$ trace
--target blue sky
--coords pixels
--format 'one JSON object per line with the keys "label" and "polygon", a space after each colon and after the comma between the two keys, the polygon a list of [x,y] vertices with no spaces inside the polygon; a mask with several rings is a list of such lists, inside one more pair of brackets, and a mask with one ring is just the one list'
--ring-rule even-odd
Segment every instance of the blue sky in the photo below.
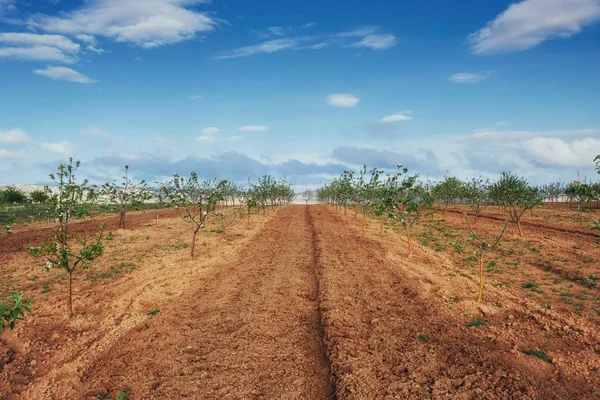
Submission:
{"label": "blue sky", "polygon": [[448,1],[336,1],[149,0],[0,0],[0,183],[43,183],[56,164],[70,156],[83,162],[82,172],[97,182],[117,177],[126,163],[136,177],[154,181],[195,170],[204,178],[221,177],[240,181],[263,174],[286,176],[299,188],[314,187],[345,170],[365,164],[390,169],[399,162],[425,177],[438,178],[448,173],[466,178],[480,176],[494,178],[504,170],[525,175],[532,183],[576,179],[578,174],[594,178],[593,157],[600,152],[600,81],[597,72],[600,61],[600,0]]}

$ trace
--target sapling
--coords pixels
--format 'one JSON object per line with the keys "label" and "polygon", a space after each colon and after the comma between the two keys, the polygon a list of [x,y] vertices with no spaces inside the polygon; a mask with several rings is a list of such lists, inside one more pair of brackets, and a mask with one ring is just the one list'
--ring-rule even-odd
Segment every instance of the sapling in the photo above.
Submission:
{"label": "sapling", "polygon": [[101,194],[108,198],[111,203],[115,204],[120,217],[119,224],[119,228],[125,229],[125,217],[128,210],[132,208],[139,207],[146,201],[152,197],[148,189],[147,183],[143,180],[137,185],[132,182],[128,175],[129,167],[127,164],[125,167],[125,173],[121,186],[117,186],[115,181],[105,183],[102,188]]}
{"label": "sapling", "polygon": [[225,239],[225,233],[226,229],[230,226],[237,220],[240,215],[240,209],[233,207],[227,210],[215,211],[214,214],[215,218],[219,221],[219,224],[221,231],[222,238]]}
{"label": "sapling", "polygon": [[308,204],[308,203],[314,199],[314,193],[312,190],[308,189],[307,189],[302,192],[302,197],[306,204],[307,206]]}
{"label": "sapling", "polygon": [[465,201],[473,213],[476,221],[479,216],[490,203],[489,194],[489,180],[484,180],[481,178],[474,178],[470,181],[469,181],[464,184],[462,194]]}
{"label": "sapling", "polygon": [[510,216],[513,223],[516,223],[520,236],[523,236],[523,233],[520,222],[525,212],[530,210],[542,202],[542,197],[538,188],[530,187],[526,179],[510,173],[503,173],[500,179],[490,187],[490,199],[496,204],[503,207]]}
{"label": "sapling", "polygon": [[398,165],[398,170],[396,174],[388,177],[384,185],[382,202],[389,217],[395,221],[399,222],[404,229],[407,237],[409,256],[411,256],[414,252],[411,236],[411,228],[424,214],[425,210],[432,208],[434,199],[430,193],[420,189],[417,183],[418,175],[408,176],[408,169]]}
{"label": "sapling", "polygon": [[484,260],[487,253],[493,251],[496,246],[498,245],[504,234],[508,222],[505,222],[503,226],[499,230],[499,234],[494,239],[490,240],[481,236],[476,234],[472,228],[467,217],[466,212],[464,216],[467,227],[469,231],[469,236],[470,242],[475,248],[474,254],[478,257],[478,262],[479,268],[478,272],[479,278],[479,293],[477,303],[481,303],[483,292],[483,270]]}
{"label": "sapling", "polygon": [[73,274],[79,265],[86,270],[89,262],[97,258],[103,254],[102,236],[105,224],[101,224],[97,235],[92,239],[70,232],[72,220],[78,215],[84,201],[88,181],[84,180],[78,184],[74,173],[80,166],[79,160],[74,164],[71,157],[68,164],[59,165],[57,174],[50,174],[50,178],[58,185],[53,193],[47,186],[45,189],[49,196],[49,201],[53,207],[53,213],[58,226],[54,231],[54,237],[48,240],[39,247],[29,247],[29,253],[35,257],[44,257],[47,271],[55,267],[63,269],[68,273],[67,302],[67,314],[70,319],[73,315],[72,308],[72,286]]}
{"label": "sapling", "polygon": [[207,218],[214,213],[217,205],[222,199],[222,193],[217,187],[216,180],[200,182],[196,172],[191,172],[190,177],[186,179],[175,174],[173,180],[166,184],[161,189],[168,197],[172,204],[177,210],[180,217],[186,222],[190,224],[192,231],[192,242],[190,248],[190,257],[194,259],[197,234],[205,225]]}

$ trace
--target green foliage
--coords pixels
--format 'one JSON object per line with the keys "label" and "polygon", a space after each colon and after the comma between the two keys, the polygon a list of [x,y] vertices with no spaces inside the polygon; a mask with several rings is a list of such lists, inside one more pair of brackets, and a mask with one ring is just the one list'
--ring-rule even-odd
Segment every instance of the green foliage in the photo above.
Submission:
{"label": "green foliage", "polygon": [[598,193],[592,185],[578,181],[574,181],[566,188],[565,193],[569,199],[577,201],[578,206],[580,210],[582,202],[588,202],[598,198]]}
{"label": "green foliage", "polygon": [[432,190],[432,194],[436,201],[448,205],[455,202],[459,199],[463,198],[464,194],[465,186],[463,182],[459,179],[455,177],[450,177],[446,176],[443,181],[434,186]]}
{"label": "green foliage", "polygon": [[7,186],[4,190],[0,191],[0,203],[19,204],[23,204],[27,202],[27,195],[23,191],[19,189],[15,186],[11,185],[12,186]]}
{"label": "green foliage", "polygon": [[471,328],[471,327],[475,327],[488,326],[489,324],[488,322],[478,317],[474,317],[474,318],[465,324],[465,326]]}
{"label": "green foliage", "polygon": [[483,210],[490,204],[490,200],[489,189],[490,185],[489,180],[484,180],[481,178],[473,178],[473,179],[465,183],[463,187],[462,196],[476,217],[480,215]]}
{"label": "green foliage", "polygon": [[11,294],[11,299],[4,304],[0,304],[0,333],[8,326],[10,329],[14,329],[16,321],[22,320],[26,312],[30,312],[31,301],[24,299],[21,293],[15,292]]}
{"label": "green foliage", "polygon": [[530,186],[526,179],[510,173],[503,173],[500,179],[490,187],[490,198],[492,202],[504,208],[510,216],[512,222],[517,223],[519,229],[519,233],[522,235],[520,224],[520,220],[525,212],[532,209],[537,205],[541,204],[542,200],[542,196],[539,189]]}
{"label": "green foliage", "polygon": [[30,197],[33,203],[44,203],[49,199],[49,195],[43,190],[35,190],[30,193]]}
{"label": "green foliage", "polygon": [[148,315],[155,316],[160,313],[160,309],[156,308],[152,309],[152,310],[148,312]]}

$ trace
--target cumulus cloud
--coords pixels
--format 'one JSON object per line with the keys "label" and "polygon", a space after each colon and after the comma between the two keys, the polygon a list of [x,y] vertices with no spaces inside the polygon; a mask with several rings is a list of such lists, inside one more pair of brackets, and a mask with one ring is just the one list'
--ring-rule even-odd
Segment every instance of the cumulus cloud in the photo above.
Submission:
{"label": "cumulus cloud", "polygon": [[38,29],[48,32],[77,35],[81,34],[108,37],[120,42],[130,42],[145,48],[151,48],[176,43],[194,38],[196,33],[211,31],[219,23],[215,19],[192,8],[207,1],[203,0],[145,0],[143,7],[136,2],[117,0],[87,0],[79,9],[56,16],[37,14],[28,19],[27,24],[31,29]]}
{"label": "cumulus cloud", "polygon": [[268,127],[267,126],[259,125],[247,125],[239,128],[238,127],[238,131],[255,132],[263,132],[268,131]]}
{"label": "cumulus cloud", "polygon": [[401,111],[385,117],[380,120],[380,122],[388,123],[391,122],[396,122],[412,120],[414,118],[406,114],[412,113],[409,111]]}
{"label": "cumulus cloud", "polygon": [[17,128],[13,128],[15,129],[0,130],[0,143],[9,144],[17,144],[26,143],[30,141],[29,136],[22,130]]}
{"label": "cumulus cloud", "polygon": [[331,106],[346,108],[355,107],[360,102],[360,98],[353,95],[347,94],[331,94],[326,99],[327,103]]}
{"label": "cumulus cloud", "polygon": [[477,83],[483,81],[486,77],[486,75],[473,73],[458,73],[449,77],[449,80],[455,83],[461,84],[468,83]]}
{"label": "cumulus cloud", "polygon": [[12,151],[1,148],[0,149],[0,159],[13,159],[22,158],[24,155],[24,153],[20,151]]}
{"label": "cumulus cloud", "polygon": [[522,145],[524,150],[536,161],[549,165],[579,167],[583,167],[590,166],[592,161],[600,152],[600,139],[589,137],[570,141],[557,138],[547,137],[538,137],[525,141]]}
{"label": "cumulus cloud", "polygon": [[72,69],[64,67],[54,67],[50,66],[42,70],[40,69],[32,71],[38,75],[45,76],[54,80],[63,80],[72,82],[81,83],[87,84],[96,82],[96,81]]}
{"label": "cumulus cloud", "polygon": [[73,151],[73,145],[69,141],[65,140],[64,141],[52,143],[45,142],[41,144],[41,148],[56,154],[65,155],[70,155]]}
{"label": "cumulus cloud", "polygon": [[600,19],[600,2],[596,0],[526,0],[512,4],[492,21],[488,22],[486,26],[473,34],[469,35],[468,40],[471,44],[473,53],[481,55],[524,50],[534,47],[547,40],[558,37],[566,38],[578,33],[585,27],[592,24]]}

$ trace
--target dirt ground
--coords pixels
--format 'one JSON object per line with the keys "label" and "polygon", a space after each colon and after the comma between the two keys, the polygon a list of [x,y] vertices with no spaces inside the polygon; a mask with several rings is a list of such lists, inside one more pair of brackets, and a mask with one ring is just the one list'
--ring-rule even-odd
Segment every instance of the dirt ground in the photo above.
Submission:
{"label": "dirt ground", "polygon": [[[33,312],[13,330],[0,334],[0,399],[80,399],[115,398],[120,391],[131,392],[131,399],[195,398],[202,399],[430,399],[595,399],[600,391],[600,316],[596,311],[600,294],[591,276],[599,276],[600,253],[593,237],[582,233],[567,211],[550,210],[565,217],[554,226],[541,212],[530,220],[542,226],[523,225],[527,237],[521,239],[511,227],[499,250],[487,260],[483,305],[476,305],[478,283],[468,251],[461,254],[448,244],[451,240],[469,249],[460,213],[438,213],[415,228],[415,256],[407,257],[405,235],[389,224],[381,234],[378,221],[370,219],[364,232],[361,219],[324,205],[285,207],[234,225],[224,238],[212,231],[199,235],[196,260],[189,260],[189,227],[179,219],[165,213],[155,224],[155,213],[140,214],[125,231],[113,229],[115,240],[108,242],[106,253],[88,271],[78,271],[74,285],[74,319],[64,317],[64,277],[60,270],[47,273],[23,248],[49,232],[36,228],[17,230],[13,238],[1,237],[1,293],[18,288],[34,299]],[[502,221],[481,218],[475,229],[490,236]],[[80,229],[91,233],[99,221],[93,219]],[[485,322],[484,326],[466,327],[476,317]]]}

